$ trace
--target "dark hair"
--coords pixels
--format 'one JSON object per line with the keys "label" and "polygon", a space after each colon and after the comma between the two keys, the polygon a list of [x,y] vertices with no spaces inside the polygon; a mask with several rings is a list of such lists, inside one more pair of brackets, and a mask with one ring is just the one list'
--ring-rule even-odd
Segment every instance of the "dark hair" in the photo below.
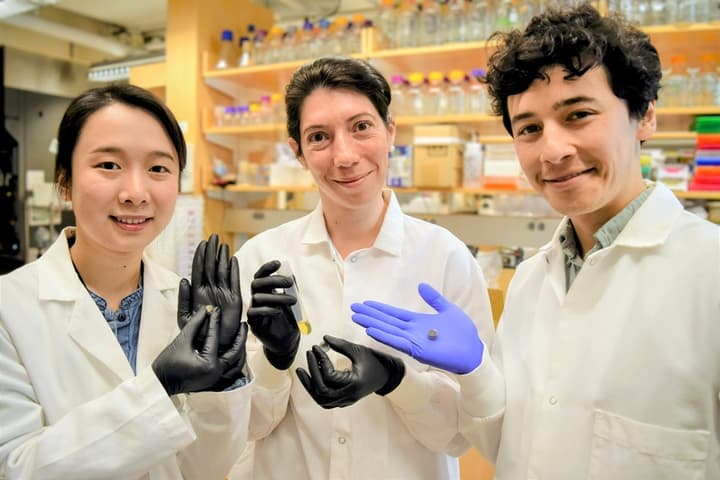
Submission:
{"label": "dark hair", "polygon": [[631,117],[638,119],[645,115],[650,101],[657,99],[661,71],[658,53],[647,35],[617,15],[603,16],[587,3],[572,8],[551,9],[540,15],[533,17],[524,31],[516,30],[504,33],[496,32],[490,40],[500,40],[500,47],[490,56],[486,80],[494,113],[502,115],[504,127],[512,135],[507,105],[508,96],[518,94],[527,90],[534,80],[545,78],[547,67],[560,66],[568,71],[567,78],[579,77],[595,66],[604,66],[613,94],[626,102]]}
{"label": "dark hair", "polygon": [[302,155],[300,135],[300,113],[304,100],[315,90],[319,88],[338,89],[348,89],[359,93],[367,97],[376,109],[383,122],[387,125],[389,121],[388,110],[391,99],[390,86],[382,74],[374,67],[366,61],[347,57],[331,57],[322,57],[304,65],[295,71],[286,88],[285,98],[287,118],[287,129],[289,137],[295,140],[298,145],[298,154]]}
{"label": "dark hair", "polygon": [[61,190],[70,188],[72,181],[72,156],[82,129],[90,116],[99,110],[114,103],[119,103],[140,109],[151,115],[160,123],[167,134],[177,153],[181,172],[184,168],[186,163],[186,147],[183,135],[174,116],[164,103],[148,91],[137,86],[124,84],[114,84],[88,90],[73,99],[65,112],[58,129],[58,151],[56,156],[55,175],[55,181]]}

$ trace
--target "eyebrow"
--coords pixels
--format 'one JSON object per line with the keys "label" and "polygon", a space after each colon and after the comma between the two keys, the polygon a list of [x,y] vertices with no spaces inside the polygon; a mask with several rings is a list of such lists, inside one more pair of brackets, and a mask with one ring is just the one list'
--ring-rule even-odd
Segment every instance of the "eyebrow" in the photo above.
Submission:
{"label": "eyebrow", "polygon": [[[99,153],[120,154],[124,152],[121,148],[110,146],[104,146],[93,149],[90,153]],[[171,154],[165,151],[159,150],[152,150],[148,156],[151,157],[157,157],[166,158],[174,161],[176,158]]]}
{"label": "eyebrow", "polygon": [[[346,124],[354,121],[359,118],[364,116],[368,116],[372,117],[373,116],[371,112],[360,112],[350,117],[346,120]],[[310,125],[303,129],[301,133],[304,135],[307,131],[318,128],[322,128],[326,125],[320,124],[316,124],[314,125]]]}
{"label": "eyebrow", "polygon": [[[594,103],[595,99],[591,97],[582,95],[562,100],[557,102],[552,105],[553,110],[557,111],[561,109],[575,104],[588,102],[590,103]],[[531,112],[524,112],[511,117],[511,125],[518,121],[533,117],[535,114]]]}

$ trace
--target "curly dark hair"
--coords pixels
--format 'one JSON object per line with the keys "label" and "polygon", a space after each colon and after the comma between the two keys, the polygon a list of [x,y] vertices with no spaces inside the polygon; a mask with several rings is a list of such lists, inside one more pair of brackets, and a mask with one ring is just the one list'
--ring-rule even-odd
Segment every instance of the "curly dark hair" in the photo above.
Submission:
{"label": "curly dark hair", "polygon": [[298,145],[298,155],[302,155],[300,133],[301,110],[304,100],[317,88],[337,89],[345,89],[357,92],[367,97],[376,109],[380,117],[387,126],[389,121],[388,111],[391,98],[390,86],[382,74],[367,61],[348,57],[341,57],[327,56],[315,60],[300,67],[293,75],[286,88],[285,100],[287,117],[287,128],[288,134]]}
{"label": "curly dark hair", "polygon": [[507,97],[526,91],[534,80],[545,78],[547,68],[561,65],[568,73],[567,78],[579,77],[595,66],[602,65],[606,71],[611,89],[618,98],[625,100],[632,118],[642,118],[646,112],[650,101],[657,99],[661,70],[658,53],[647,35],[617,15],[603,16],[588,3],[571,8],[551,9],[533,18],[524,31],[496,32],[490,39],[500,42],[500,47],[490,56],[486,81],[494,113],[502,116],[504,127],[512,135],[511,126],[507,106]]}

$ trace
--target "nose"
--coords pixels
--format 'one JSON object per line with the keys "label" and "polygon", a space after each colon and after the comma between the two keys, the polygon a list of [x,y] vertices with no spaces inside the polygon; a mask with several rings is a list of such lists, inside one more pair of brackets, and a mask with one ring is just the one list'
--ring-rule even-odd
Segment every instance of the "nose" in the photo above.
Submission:
{"label": "nose", "polygon": [[566,129],[559,125],[552,123],[546,123],[543,128],[542,141],[541,160],[543,163],[558,164],[571,157],[576,154],[576,149],[570,133]]}
{"label": "nose", "polygon": [[149,202],[149,187],[147,183],[149,180],[145,172],[140,169],[131,169],[126,171],[123,177],[119,194],[119,201],[122,203],[127,203],[140,205],[140,204]]}
{"label": "nose", "polygon": [[357,154],[355,150],[355,146],[351,134],[348,132],[343,132],[336,134],[333,144],[333,160],[336,167],[348,167],[357,163]]}

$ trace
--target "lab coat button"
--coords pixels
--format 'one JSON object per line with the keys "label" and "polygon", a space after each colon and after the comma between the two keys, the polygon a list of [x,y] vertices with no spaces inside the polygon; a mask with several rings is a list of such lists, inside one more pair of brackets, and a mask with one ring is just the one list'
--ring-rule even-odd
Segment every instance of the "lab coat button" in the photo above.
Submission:
{"label": "lab coat button", "polygon": [[556,405],[558,401],[556,397],[554,396],[550,396],[549,400],[549,404],[554,406],[555,405]]}
{"label": "lab coat button", "polygon": [[591,266],[596,264],[597,263],[597,259],[595,258],[591,258],[589,261],[589,262]]}
{"label": "lab coat button", "polygon": [[357,262],[357,258],[358,257],[355,256],[351,257],[350,261],[353,263],[356,263]]}
{"label": "lab coat button", "polygon": [[342,437],[338,437],[338,442],[339,444],[344,445],[346,442],[346,438],[341,436]]}

